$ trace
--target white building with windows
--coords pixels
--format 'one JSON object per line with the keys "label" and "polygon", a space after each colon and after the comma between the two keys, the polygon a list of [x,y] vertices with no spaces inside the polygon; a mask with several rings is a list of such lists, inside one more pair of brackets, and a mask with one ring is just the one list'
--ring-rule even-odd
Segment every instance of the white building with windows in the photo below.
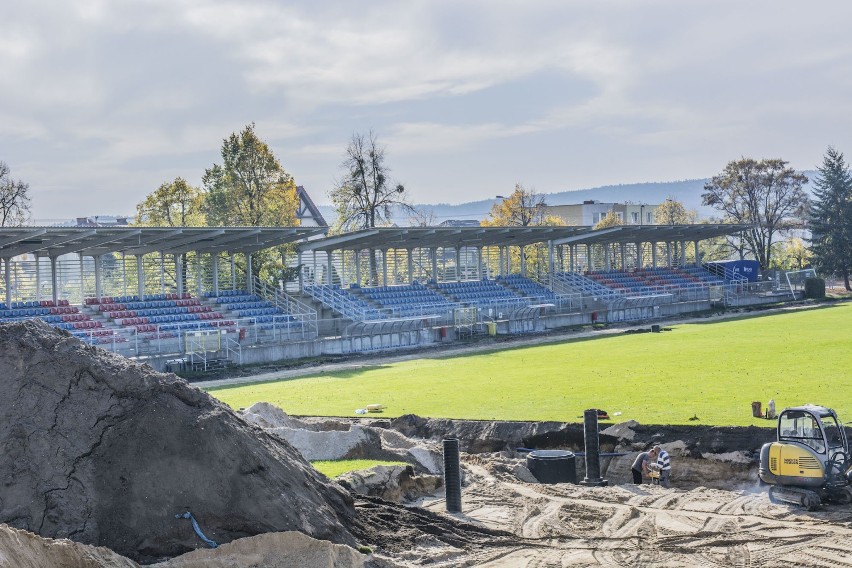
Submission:
{"label": "white building with windows", "polygon": [[653,225],[655,212],[659,205],[653,204],[613,203],[606,203],[593,200],[589,200],[579,204],[546,206],[545,215],[561,218],[567,225],[578,226],[594,226],[611,212],[612,212],[627,225]]}

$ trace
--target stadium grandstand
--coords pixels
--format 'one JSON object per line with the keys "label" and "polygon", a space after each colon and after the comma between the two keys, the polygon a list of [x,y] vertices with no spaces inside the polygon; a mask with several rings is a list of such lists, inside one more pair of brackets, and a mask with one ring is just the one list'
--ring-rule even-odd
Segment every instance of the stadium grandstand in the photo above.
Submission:
{"label": "stadium grandstand", "polygon": [[[621,226],[598,230],[588,227],[395,227],[371,229],[325,237],[325,227],[161,228],[125,227],[21,227],[0,229],[0,322],[38,318],[97,346],[147,361],[158,368],[190,367],[202,371],[222,365],[416,346],[457,339],[481,333],[512,334],[599,322],[642,321],[724,305],[764,303],[794,298],[797,292],[723,264],[702,264],[700,242],[738,234],[746,226],[722,224],[670,226]],[[270,282],[257,276],[256,253],[282,245],[292,280]]]}

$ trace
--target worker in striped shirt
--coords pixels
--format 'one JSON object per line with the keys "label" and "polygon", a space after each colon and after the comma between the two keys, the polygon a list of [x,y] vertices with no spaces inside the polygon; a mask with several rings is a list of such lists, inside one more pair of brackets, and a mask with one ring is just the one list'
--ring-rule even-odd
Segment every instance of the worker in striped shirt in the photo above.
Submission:
{"label": "worker in striped shirt", "polygon": [[670,457],[669,454],[658,445],[655,445],[649,454],[652,460],[656,458],[656,462],[652,465],[655,470],[659,471],[660,475],[660,484],[664,487],[669,487],[669,483],[671,471]]}

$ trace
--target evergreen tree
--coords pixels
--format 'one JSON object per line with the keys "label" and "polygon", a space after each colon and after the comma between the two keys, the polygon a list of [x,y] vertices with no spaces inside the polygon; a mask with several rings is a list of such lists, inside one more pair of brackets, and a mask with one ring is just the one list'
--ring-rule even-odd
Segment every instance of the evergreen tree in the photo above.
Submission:
{"label": "evergreen tree", "polygon": [[810,210],[809,227],[811,232],[812,254],[812,263],[818,271],[824,274],[842,274],[846,290],[852,291],[850,284],[850,268],[852,268],[852,176],[841,152],[829,146],[822,165],[818,170],[820,174],[814,182],[813,198]]}

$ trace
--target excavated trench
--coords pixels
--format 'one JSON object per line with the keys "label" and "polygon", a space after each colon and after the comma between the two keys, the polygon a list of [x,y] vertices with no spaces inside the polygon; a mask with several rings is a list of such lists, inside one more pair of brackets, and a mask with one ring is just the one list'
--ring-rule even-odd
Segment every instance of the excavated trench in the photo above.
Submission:
{"label": "excavated trench", "polygon": [[[601,458],[602,475],[612,484],[631,483],[630,467],[637,453],[659,444],[670,453],[673,465],[672,486],[683,489],[702,487],[725,489],[749,489],[758,486],[757,470],[759,449],[764,443],[774,440],[775,432],[768,421],[766,427],[735,427],[646,425],[631,422],[616,424],[600,422],[600,452],[623,454],[627,455]],[[462,452],[469,454],[499,454],[501,458],[523,461],[526,455],[521,449],[556,449],[584,452],[583,424],[551,422],[484,421],[422,418],[411,414],[393,419],[370,418],[340,419],[301,417],[302,422],[320,430],[341,431],[354,427],[396,432],[410,439],[436,444],[445,438],[457,438]],[[363,446],[358,451],[343,457],[388,458],[387,450]],[[585,476],[585,460],[581,457],[576,457],[577,479]]]}

